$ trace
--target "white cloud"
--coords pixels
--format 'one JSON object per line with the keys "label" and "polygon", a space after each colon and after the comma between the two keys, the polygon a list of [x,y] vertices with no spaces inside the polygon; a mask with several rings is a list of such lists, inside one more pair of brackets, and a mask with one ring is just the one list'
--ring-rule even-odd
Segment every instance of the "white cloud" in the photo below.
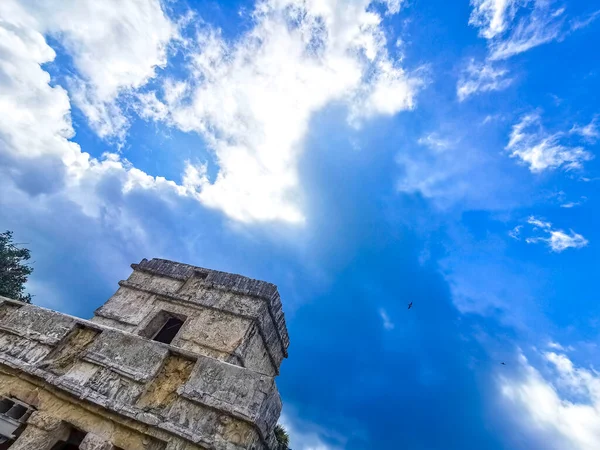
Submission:
{"label": "white cloud", "polygon": [[521,230],[523,227],[522,225],[517,225],[519,226],[516,226],[508,233],[510,237],[516,240],[520,240],[520,236]]}
{"label": "white cloud", "polygon": [[492,38],[506,30],[507,24],[514,16],[515,4],[518,3],[514,0],[471,0],[471,5],[474,7],[468,23],[480,28],[480,35],[488,39]]}
{"label": "white cloud", "polygon": [[587,201],[587,197],[583,196],[581,196],[579,201],[572,201],[563,203],[559,206],[562,208],[572,208],[580,205],[586,202]]}
{"label": "white cloud", "polygon": [[71,57],[77,73],[70,84],[74,102],[86,115],[91,125],[101,137],[117,136],[122,138],[128,123],[116,102],[119,95],[142,86],[155,75],[155,68],[165,66],[167,45],[176,35],[177,29],[165,14],[159,0],[108,0],[104,1],[84,0],[50,0],[17,2],[13,0],[4,0],[0,6],[0,16],[22,28],[34,30],[43,35],[50,35],[59,41]]}
{"label": "white cloud", "polygon": [[452,148],[456,143],[447,138],[441,137],[437,132],[432,132],[426,135],[425,135],[418,139],[418,144],[429,148],[436,151],[443,151]]}
{"label": "white cloud", "polygon": [[568,233],[562,230],[552,228],[552,223],[538,219],[531,215],[526,222],[533,226],[533,231],[542,231],[546,236],[538,236],[528,237],[526,240],[527,243],[545,243],[550,247],[552,251],[559,253],[569,248],[582,248],[588,245],[589,241],[579,234],[571,230]]}
{"label": "white cloud", "polygon": [[533,8],[529,13],[522,16],[511,29],[507,36],[495,39],[490,42],[490,60],[499,60],[506,59],[529,50],[540,45],[553,41],[563,36],[564,32],[565,12],[564,8],[554,8],[551,0],[535,0],[533,3]]}
{"label": "white cloud", "polygon": [[395,158],[401,172],[397,180],[397,189],[401,192],[420,195],[432,201],[432,205],[442,210],[455,207],[462,209],[494,209],[512,207],[522,201],[514,192],[528,187],[521,183],[518,187],[512,174],[501,165],[503,155],[488,151],[487,147],[481,142],[487,142],[488,138],[483,127],[471,126],[467,134],[463,123],[447,121],[439,125],[438,131],[429,131],[420,136],[412,146],[409,142],[402,145]]}
{"label": "white cloud", "polygon": [[99,186],[108,179],[117,184],[114,188],[126,193],[138,189],[155,191],[160,195],[188,195],[187,188],[158,177],[152,177],[133,167],[125,160],[114,154],[107,154],[97,159],[82,151],[79,145],[71,140],[74,134],[70,116],[70,102],[66,91],[61,86],[50,86],[50,76],[40,66],[55,59],[55,53],[47,43],[41,32],[29,26],[36,23],[31,17],[15,10],[15,15],[6,15],[14,5],[10,3],[2,3],[0,9],[3,19],[0,23],[0,77],[3,81],[0,86],[0,157],[6,182],[11,178],[19,188],[33,195],[60,191],[65,198],[79,205],[87,216],[96,217],[107,206],[97,192]]}
{"label": "white cloud", "polygon": [[593,159],[593,155],[580,146],[572,146],[561,143],[565,135],[563,132],[549,133],[542,127],[541,116],[536,112],[523,116],[519,122],[513,126],[509,142],[506,148],[510,153],[511,157],[518,158],[529,166],[530,171],[535,173],[560,168],[568,170],[581,168],[584,162]]}
{"label": "white cloud", "polygon": [[509,86],[512,81],[508,76],[508,68],[494,68],[493,64],[525,52],[533,48],[565,37],[571,32],[586,26],[596,18],[596,12],[584,20],[575,20],[567,24],[565,9],[552,0],[471,0],[472,12],[468,23],[479,29],[479,35],[487,40],[488,54],[484,61],[476,64],[472,61],[462,75],[457,86],[457,94],[460,101],[479,92],[502,90]]}
{"label": "white cloud", "polygon": [[584,138],[587,142],[593,143],[597,141],[600,137],[600,130],[598,129],[597,118],[594,118],[590,123],[584,126],[575,125],[571,128],[570,133],[578,135]]}
{"label": "white cloud", "polygon": [[457,84],[457,95],[460,102],[477,93],[482,92],[498,91],[505,89],[513,82],[513,79],[509,78],[507,69],[494,67],[493,63],[487,61],[478,64],[472,58],[468,65],[461,75]]}
{"label": "white cloud", "polygon": [[569,248],[582,248],[588,245],[589,241],[581,235],[576,233],[571,230],[568,234],[561,230],[552,230],[550,238],[533,238],[527,239],[528,243],[546,242],[554,252],[561,252]]}
{"label": "white cloud", "polygon": [[506,59],[540,45],[559,38],[564,34],[564,8],[555,7],[553,0],[470,0],[473,8],[469,24],[479,28],[479,35],[488,40],[490,54],[488,59],[495,60]]}
{"label": "white cloud", "polygon": [[[304,221],[302,194],[298,171],[298,162],[311,117],[325,106],[335,102],[348,105],[350,123],[357,126],[375,115],[391,115],[414,107],[416,93],[423,82],[417,75],[408,74],[388,52],[379,14],[372,9],[370,0],[338,1],[271,0],[258,3],[253,15],[255,26],[234,42],[226,41],[217,30],[203,26],[199,29],[196,45],[187,56],[191,62],[189,79],[166,81],[160,96],[164,108],[152,98],[144,97],[141,108],[145,117],[163,120],[185,131],[194,131],[202,135],[216,155],[220,171],[214,180],[204,178],[196,184],[199,199],[207,206],[223,210],[228,216],[243,222],[278,220],[296,223]],[[388,14],[398,10],[399,2],[387,2]],[[169,116],[164,118],[165,107]]]}
{"label": "white cloud", "polygon": [[[290,448],[297,450],[341,450],[344,446],[330,444],[325,441],[325,436],[332,437],[330,433],[315,424],[309,423],[300,419],[295,415],[291,415],[284,409],[280,418],[279,422],[286,430],[290,437]],[[335,441],[343,440],[339,436],[335,436]]]}
{"label": "white cloud", "polygon": [[579,18],[574,20],[570,23],[570,29],[573,31],[586,27],[596,20],[600,15],[600,10],[596,10],[587,17],[583,18]]}
{"label": "white cloud", "polygon": [[573,351],[575,349],[571,346],[567,346],[566,348],[559,343],[551,341],[546,345],[549,347],[549,348],[563,352],[569,351]]}
{"label": "white cloud", "polygon": [[383,326],[386,330],[390,330],[394,329],[395,325],[391,320],[384,308],[380,308],[379,310],[379,314],[383,322]]}
{"label": "white cloud", "polygon": [[544,221],[541,220],[534,217],[535,216],[530,216],[526,222],[534,226],[542,229],[545,230],[551,229],[552,225],[550,222]]}
{"label": "white cloud", "polygon": [[[76,185],[100,180],[105,172],[122,170],[124,185],[151,189],[154,182],[182,196],[192,197],[207,206],[223,210],[230,217],[240,221],[273,220],[303,222],[302,197],[296,164],[303,149],[302,142],[312,114],[334,101],[348,104],[349,119],[356,125],[377,114],[389,115],[412,107],[421,79],[405,72],[387,50],[380,15],[370,9],[370,1],[311,3],[284,1],[259,2],[254,13],[254,27],[233,44],[222,39],[219,32],[203,25],[189,54],[190,77],[181,81],[166,80],[160,101],[155,92],[138,93],[135,108],[141,117],[163,120],[184,130],[201,133],[215,152],[220,169],[215,179],[208,178],[205,167],[187,164],[182,186],[160,178],[152,178],[115,156],[105,159],[90,158],[72,139],[69,96],[61,86],[49,86],[50,76],[39,66],[56,58],[44,35],[52,35],[66,48],[78,72],[68,83],[72,100],[80,106],[100,136],[121,136],[129,123],[118,105],[119,96],[143,86],[166,61],[166,47],[177,34],[177,27],[166,17],[158,1],[103,2],[45,2],[34,5],[5,1],[0,6],[5,38],[4,71],[8,81],[0,87],[6,93],[0,104],[6,118],[0,126],[6,143],[2,151],[16,160],[52,155],[62,161],[67,174],[61,180],[72,188],[70,192],[78,198]],[[386,2],[390,14],[396,11],[400,2]]]}
{"label": "white cloud", "polygon": [[534,368],[522,354],[519,358],[523,371],[518,380],[504,375],[499,378],[500,391],[511,413],[519,417],[519,426],[535,436],[542,448],[560,450],[568,448],[575,450],[594,450],[600,447],[600,375],[595,371],[578,367],[565,355],[552,352],[547,352],[542,355],[552,370],[545,378],[536,368]]}

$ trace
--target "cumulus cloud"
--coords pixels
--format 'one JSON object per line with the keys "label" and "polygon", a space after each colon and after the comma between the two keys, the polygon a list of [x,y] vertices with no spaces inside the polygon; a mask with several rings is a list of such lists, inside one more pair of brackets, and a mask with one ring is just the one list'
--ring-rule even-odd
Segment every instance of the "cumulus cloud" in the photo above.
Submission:
{"label": "cumulus cloud", "polygon": [[[554,229],[551,222],[541,220],[531,215],[526,222],[533,227],[533,231],[536,235],[526,238],[526,243],[544,243],[549,246],[552,251],[559,253],[570,248],[582,248],[588,245],[589,241],[579,234],[570,229],[568,233],[560,229]],[[519,226],[509,233],[514,239],[519,237],[522,226]],[[539,233],[543,233],[540,237]],[[517,232],[515,236],[515,231]]]}
{"label": "cumulus cloud", "polygon": [[564,142],[567,135],[562,132],[550,133],[543,129],[540,112],[533,112],[522,117],[518,123],[513,126],[506,149],[512,158],[517,158],[529,166],[530,171],[536,173],[559,168],[569,170],[582,168],[583,162],[591,160],[593,155],[580,146],[574,146]]}
{"label": "cumulus cloud", "polygon": [[93,129],[102,137],[122,137],[128,125],[128,121],[117,103],[118,96],[142,86],[155,75],[156,68],[166,65],[166,53],[169,42],[176,36],[177,28],[166,15],[159,0],[111,0],[99,2],[92,0],[68,0],[62,1],[50,0],[18,2],[11,0],[4,0],[0,6],[0,16],[21,27],[58,40],[72,59],[76,73],[71,78],[69,86],[74,102],[86,115]]}
{"label": "cumulus cloud", "polygon": [[[253,14],[253,28],[234,42],[225,41],[218,30],[200,24],[195,43],[186,40],[188,72],[182,80],[166,79],[160,92],[137,92],[134,109],[142,118],[160,120],[184,130],[200,133],[214,152],[220,170],[214,179],[209,178],[204,164],[187,163],[181,186],[158,177],[153,182],[180,195],[194,198],[207,206],[223,210],[229,217],[241,221],[280,220],[298,223],[304,220],[297,162],[303,149],[302,142],[313,114],[332,102],[347,104],[349,122],[356,126],[377,115],[390,115],[414,107],[414,99],[423,79],[402,69],[399,58],[389,54],[381,23],[383,16],[372,9],[370,1],[312,3],[276,0],[258,3]],[[123,186],[135,185],[148,190],[151,180],[121,157],[93,159],[72,140],[74,134],[70,119],[71,101],[79,106],[99,135],[122,137],[129,123],[122,111],[119,99],[145,85],[166,62],[167,47],[172,39],[179,38],[177,26],[170,21],[158,0],[148,2],[134,0],[120,4],[85,1],[55,4],[49,0],[34,5],[9,1],[0,4],[5,47],[3,68],[8,81],[1,86],[6,94],[0,105],[7,118],[1,125],[5,138],[4,153],[11,155],[12,161],[51,155],[64,163],[66,184],[84,183],[87,176],[98,180],[105,171],[121,170],[127,177]],[[75,71],[67,81],[69,93],[59,85],[51,85],[49,75],[41,66],[57,56],[46,40],[46,35],[57,39],[72,58]],[[398,12],[400,1],[383,2],[388,15]]]}
{"label": "cumulus cloud", "polygon": [[[357,127],[376,115],[391,115],[414,108],[416,94],[423,81],[417,74],[406,72],[399,59],[389,54],[382,24],[383,17],[373,9],[371,0],[309,2],[298,0],[271,0],[258,3],[253,13],[253,27],[233,42],[224,39],[219,31],[208,26],[200,26],[195,44],[186,57],[190,60],[188,78],[167,80],[158,95],[142,97],[140,109],[144,118],[162,120],[187,132],[194,131],[203,136],[216,155],[219,171],[215,179],[197,178],[197,195],[206,206],[222,209],[228,216],[243,222],[279,220],[300,224],[304,219],[298,165],[310,119],[318,111],[332,103],[347,104],[349,122]],[[397,12],[400,6],[397,2],[386,2],[388,15]]]}
{"label": "cumulus cloud", "polygon": [[541,355],[548,366],[546,377],[521,354],[519,359],[522,369],[520,375],[517,379],[502,375],[499,379],[500,391],[506,403],[506,407],[518,415],[520,427],[535,436],[543,448],[561,450],[567,448],[577,450],[593,450],[600,447],[600,375],[594,370],[578,367],[564,354],[553,352],[546,352]]}
{"label": "cumulus cloud", "polygon": [[481,63],[476,63],[474,59],[471,59],[467,67],[462,73],[457,84],[457,95],[460,102],[475,94],[481,92],[498,91],[506,89],[513,81],[508,75],[508,70],[504,68],[495,67],[493,63],[489,61]]}
{"label": "cumulus cloud", "polygon": [[57,54],[47,43],[42,33],[32,26],[36,24],[32,17],[17,9],[14,4],[3,2],[0,6],[1,15],[3,19],[0,23],[0,77],[3,81],[0,85],[0,150],[1,171],[4,177],[3,190],[8,189],[8,180],[12,180],[18,188],[33,195],[44,193],[60,192],[64,199],[78,204],[87,216],[96,217],[108,206],[105,199],[98,193],[99,187],[109,179],[117,190],[126,193],[140,189],[168,195],[188,196],[187,188],[162,178],[150,176],[134,167],[119,155],[107,153],[102,158],[93,158],[71,139],[75,136],[70,115],[71,107],[68,94],[61,86],[50,86],[50,75],[42,69],[42,65],[53,60]]}

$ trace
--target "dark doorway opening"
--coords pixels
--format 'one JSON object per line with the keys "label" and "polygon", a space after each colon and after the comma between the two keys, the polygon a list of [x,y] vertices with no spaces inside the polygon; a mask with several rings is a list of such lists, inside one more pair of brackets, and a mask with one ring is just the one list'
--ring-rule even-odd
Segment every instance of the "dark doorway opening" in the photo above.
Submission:
{"label": "dark doorway opening", "polygon": [[80,445],[85,437],[87,433],[76,429],[72,429],[67,440],[58,442],[53,446],[51,450],[78,450]]}
{"label": "dark doorway opening", "polygon": [[169,317],[168,319],[161,329],[157,333],[152,340],[160,342],[167,344],[170,344],[177,334],[183,325],[184,321],[176,317]]}

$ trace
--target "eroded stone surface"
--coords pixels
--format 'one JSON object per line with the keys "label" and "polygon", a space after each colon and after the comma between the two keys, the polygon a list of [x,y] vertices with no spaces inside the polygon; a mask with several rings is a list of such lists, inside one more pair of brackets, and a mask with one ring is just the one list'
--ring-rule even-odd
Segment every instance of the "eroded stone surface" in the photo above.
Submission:
{"label": "eroded stone surface", "polygon": [[159,374],[152,380],[147,389],[139,400],[137,406],[145,410],[154,411],[161,413],[170,407],[178,396],[177,391],[188,379],[192,371],[195,362],[185,358],[170,355]]}
{"label": "eroded stone surface", "polygon": [[66,338],[51,352],[46,357],[39,367],[44,367],[49,371],[58,375],[63,375],[69,370],[84,351],[88,348],[99,333],[99,331],[89,328],[76,327],[67,338]]}
{"label": "eroded stone surface", "polygon": [[44,309],[28,304],[19,308],[7,317],[4,317],[0,322],[0,328],[20,336],[49,344],[55,344],[69,333],[75,324],[74,318],[65,315],[57,312]]}
{"label": "eroded stone surface", "polygon": [[83,440],[79,446],[79,450],[114,450],[115,446],[111,443],[98,436],[93,433],[88,433]]}
{"label": "eroded stone surface", "polygon": [[225,364],[210,358],[200,357],[189,379],[182,389],[182,395],[188,398],[214,407],[218,409],[226,409],[258,425],[262,433],[266,436],[275,425],[280,414],[281,408],[281,402],[276,388],[274,379],[250,370],[229,364]]}
{"label": "eroded stone surface", "polygon": [[144,382],[149,380],[157,374],[164,360],[168,354],[168,349],[134,335],[114,330],[106,330],[89,347],[85,355],[85,359],[111,368],[137,381]]}
{"label": "eroded stone surface", "polygon": [[[110,300],[97,310],[91,322],[0,297],[0,395],[14,395],[40,411],[89,434],[82,447],[88,450],[110,449],[112,445],[130,450],[275,450],[273,431],[281,410],[281,402],[274,380],[289,343],[279,296],[274,285],[240,276],[162,260],[143,260]],[[153,341],[171,316],[184,322],[164,344]],[[40,427],[32,425],[17,448],[36,448]]]}
{"label": "eroded stone surface", "polygon": [[70,429],[68,425],[60,420],[48,415],[37,412],[29,418],[28,425],[18,439],[10,448],[13,450],[51,450],[56,443],[62,440],[66,440],[69,435]]}

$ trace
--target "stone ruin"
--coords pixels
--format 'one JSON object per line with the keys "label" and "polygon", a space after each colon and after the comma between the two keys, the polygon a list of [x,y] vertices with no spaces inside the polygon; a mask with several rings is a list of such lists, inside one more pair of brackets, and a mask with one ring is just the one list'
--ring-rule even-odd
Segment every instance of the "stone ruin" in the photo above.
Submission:
{"label": "stone ruin", "polygon": [[277,448],[274,431],[282,406],[275,382],[282,360],[287,357],[289,339],[279,294],[275,285],[241,276],[159,259],[145,260],[132,265],[133,272],[112,297],[96,311],[92,320],[85,320],[36,306],[0,297],[0,450],[48,450],[71,449],[100,450],[177,450],[208,449],[239,450],[243,449],[272,450]]}

